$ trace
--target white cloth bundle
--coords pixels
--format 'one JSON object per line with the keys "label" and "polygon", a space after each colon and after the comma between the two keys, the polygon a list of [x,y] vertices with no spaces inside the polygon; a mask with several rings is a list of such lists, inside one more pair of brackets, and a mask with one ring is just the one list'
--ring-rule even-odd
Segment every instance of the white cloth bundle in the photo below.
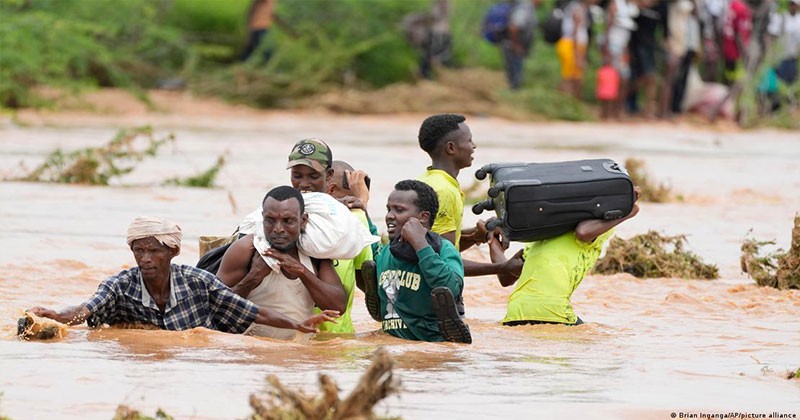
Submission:
{"label": "white cloth bundle", "polygon": [[[350,259],[356,257],[366,246],[379,241],[380,237],[373,235],[347,207],[326,193],[309,192],[303,194],[308,221],[304,231],[299,235],[298,246],[301,251],[310,256],[319,259]],[[259,208],[246,216],[239,226],[239,233],[254,234],[254,245],[261,254],[270,247],[264,235],[263,227],[262,209]],[[263,258],[274,270],[277,266],[277,262],[273,258]]]}

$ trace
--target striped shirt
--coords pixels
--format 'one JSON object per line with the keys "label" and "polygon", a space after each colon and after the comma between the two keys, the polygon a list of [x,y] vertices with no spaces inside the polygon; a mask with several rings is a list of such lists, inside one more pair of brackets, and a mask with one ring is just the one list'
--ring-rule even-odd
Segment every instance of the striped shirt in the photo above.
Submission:
{"label": "striped shirt", "polygon": [[171,264],[170,273],[170,299],[162,313],[145,288],[138,267],[131,268],[109,278],[101,283],[93,297],[86,302],[85,307],[92,313],[86,323],[92,328],[103,324],[132,323],[141,323],[152,324],[167,330],[182,330],[201,327],[232,333],[244,333],[254,321],[258,312],[258,306],[234,293],[212,274],[192,266]]}

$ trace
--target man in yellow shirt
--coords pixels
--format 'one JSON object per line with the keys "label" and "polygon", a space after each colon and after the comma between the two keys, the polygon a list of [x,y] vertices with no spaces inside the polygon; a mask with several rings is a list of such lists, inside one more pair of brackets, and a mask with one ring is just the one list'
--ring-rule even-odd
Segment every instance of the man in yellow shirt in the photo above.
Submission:
{"label": "man in yellow shirt", "polygon": [[588,272],[593,268],[605,242],[612,234],[615,226],[635,216],[639,212],[638,204],[634,204],[632,211],[624,218],[613,220],[594,219],[580,222],[574,231],[552,238],[529,243],[508,261],[504,254],[504,247],[494,233],[490,234],[490,257],[493,262],[504,262],[522,259],[524,263],[513,273],[498,274],[498,278],[503,288],[517,283],[509,299],[507,313],[503,321],[503,325],[546,324],[551,323],[573,325],[579,325],[584,323],[574,312],[570,302],[571,296]]}
{"label": "man in yellow shirt", "polygon": [[[436,192],[439,202],[439,210],[435,218],[435,223],[431,230],[453,243],[458,250],[462,252],[474,245],[487,242],[487,233],[484,221],[479,221],[474,228],[462,229],[464,202],[464,194],[457,179],[460,170],[471,166],[475,147],[470,129],[466,124],[464,116],[453,114],[441,114],[428,117],[421,125],[418,138],[420,146],[431,157],[431,164],[418,179],[432,187]],[[463,260],[465,276],[475,276],[508,273],[511,263],[485,263]]]}

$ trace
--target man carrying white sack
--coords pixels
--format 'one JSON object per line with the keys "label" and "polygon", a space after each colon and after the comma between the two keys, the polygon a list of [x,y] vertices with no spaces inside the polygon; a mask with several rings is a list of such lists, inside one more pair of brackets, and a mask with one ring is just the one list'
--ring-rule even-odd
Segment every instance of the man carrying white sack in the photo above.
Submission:
{"label": "man carrying white sack", "polygon": [[[319,326],[320,331],[336,333],[354,333],[351,314],[355,286],[363,262],[373,260],[371,244],[379,241],[381,237],[370,234],[368,217],[365,213],[369,198],[368,178],[365,172],[354,169],[344,161],[334,161],[330,147],[320,139],[304,139],[294,145],[288,157],[287,167],[290,171],[290,180],[293,188],[301,192],[308,219],[305,229],[298,236],[298,248],[304,254],[314,258],[331,260],[343,287],[346,298],[346,309],[336,323],[325,322]],[[255,249],[260,253],[271,268],[277,268],[273,259],[265,253],[270,246],[268,239],[264,238],[262,208],[247,215],[238,228],[238,233],[253,233]],[[220,269],[217,273],[226,284],[231,285],[238,278],[231,278]],[[248,294],[241,296],[253,299]],[[240,291],[234,286],[234,291]]]}
{"label": "man carrying white sack", "polygon": [[258,306],[235,294],[210,273],[190,266],[173,264],[171,260],[179,254],[182,235],[179,226],[163,219],[148,217],[137,217],[128,228],[127,242],[133,253],[137,266],[123,271],[103,281],[92,298],[82,304],[57,312],[40,306],[28,310],[34,314],[71,325],[87,322],[90,327],[126,323],[151,324],[165,330],[183,330],[200,327],[233,333],[244,333],[255,324],[295,330],[307,333],[315,332],[320,323],[333,320],[339,314],[335,311],[327,311],[298,321],[278,311]]}
{"label": "man carrying white sack", "polygon": [[[262,306],[300,318],[312,316],[315,307],[325,310],[334,310],[337,314],[346,311],[347,299],[339,277],[335,271],[331,259],[314,259],[298,248],[298,239],[308,222],[303,195],[297,190],[289,186],[279,186],[269,191],[262,202],[262,228],[237,240],[224,254],[217,276],[238,295]],[[258,326],[253,329],[254,334],[267,337],[287,340],[296,337],[295,331],[291,329]]]}

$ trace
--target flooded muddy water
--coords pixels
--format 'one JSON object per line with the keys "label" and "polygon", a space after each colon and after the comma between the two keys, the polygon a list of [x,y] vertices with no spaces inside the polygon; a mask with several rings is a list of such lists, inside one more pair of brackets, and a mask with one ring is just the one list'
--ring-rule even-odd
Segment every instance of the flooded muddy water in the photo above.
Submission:
{"label": "flooded muddy water", "polygon": [[[352,117],[297,113],[247,113],[228,115],[137,115],[122,117],[52,118],[21,126],[7,121],[0,125],[0,176],[12,177],[39,164],[50,150],[102,145],[114,136],[117,128],[151,123],[159,134],[173,132],[178,140],[108,188],[15,182],[0,182],[0,413],[15,419],[109,419],[120,403],[152,415],[158,407],[177,418],[232,419],[249,415],[248,394],[265,390],[265,375],[276,374],[284,384],[316,392],[318,372],[329,373],[348,394],[378,347],[383,346],[396,358],[403,391],[379,404],[377,412],[412,419],[471,418],[670,418],[670,413],[780,413],[800,415],[800,381],[786,380],[786,372],[800,368],[800,292],[759,288],[739,271],[739,246],[750,229],[755,237],[788,247],[793,216],[800,208],[800,137],[797,132],[702,129],[678,125],[530,124],[475,117],[468,118],[477,147],[473,167],[459,175],[463,186],[471,185],[474,170],[486,163],[504,161],[548,161],[606,157],[622,162],[630,156],[644,160],[651,177],[669,184],[684,200],[665,204],[642,203],[640,215],[618,227],[616,235],[627,237],[653,229],[669,234],[686,234],[690,249],[720,268],[720,280],[636,279],[627,275],[589,276],[576,291],[572,303],[586,325],[501,327],[509,292],[492,277],[467,278],[465,292],[468,321],[475,337],[472,345],[407,342],[380,333],[363,306],[363,295],[357,292],[353,312],[356,336],[326,336],[283,342],[198,329],[182,332],[71,328],[66,339],[49,342],[18,342],[14,327],[21,310],[34,306],[61,308],[88,299],[103,278],[135,263],[125,243],[125,229],[134,216],[146,214],[172,218],[184,228],[184,246],[175,263],[195,264],[198,235],[230,234],[243,216],[258,205],[266,189],[288,182],[285,159],[294,141],[311,136],[327,140],[335,156],[369,172],[373,180],[370,215],[382,230],[385,200],[395,181],[418,176],[429,162],[415,142],[422,115]],[[166,178],[193,175],[211,166],[221,153],[229,158],[218,179],[218,190],[159,186]],[[467,252],[471,259],[489,259],[486,247]],[[465,224],[477,220],[466,208]]]}

